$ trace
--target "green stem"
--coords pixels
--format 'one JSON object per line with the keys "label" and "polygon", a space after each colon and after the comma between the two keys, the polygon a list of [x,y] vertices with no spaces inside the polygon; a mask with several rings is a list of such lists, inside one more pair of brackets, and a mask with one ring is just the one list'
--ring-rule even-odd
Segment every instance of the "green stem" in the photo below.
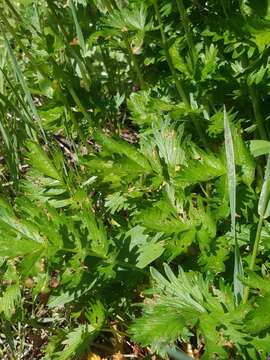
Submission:
{"label": "green stem", "polygon": [[[178,77],[172,62],[168,47],[168,43],[166,37],[162,20],[158,5],[157,0],[152,0],[159,25],[161,35],[162,45],[169,68],[175,83],[175,84],[180,100],[182,100],[188,110],[191,110],[191,107],[183,86],[181,82]],[[207,141],[206,140],[205,135],[202,130],[199,123],[196,120],[192,114],[191,113],[191,118],[195,128],[201,140],[206,148],[208,147]]]}
{"label": "green stem", "polygon": [[178,11],[182,20],[185,32],[187,42],[189,47],[189,51],[190,51],[193,64],[193,67],[195,61],[196,53],[193,36],[191,28],[191,24],[184,5],[183,0],[176,0]]}
{"label": "green stem", "polygon": [[81,112],[85,117],[91,124],[93,123],[91,118],[89,114],[87,112],[85,108],[82,104],[74,89],[71,85],[67,84],[67,87],[73,99]]}
{"label": "green stem", "polygon": [[252,85],[249,88],[253,109],[254,114],[256,123],[260,137],[261,139],[265,140],[267,139],[267,135],[266,131],[264,127],[264,119],[261,112],[260,105],[256,88]]}
{"label": "green stem", "polygon": [[[257,128],[260,138],[266,141],[268,137],[266,131],[264,127],[264,120],[263,116],[261,112],[260,104],[256,87],[252,84],[248,87],[250,96],[253,108],[253,111]],[[246,68],[247,68],[249,64],[248,63],[248,59],[246,54],[243,54],[242,59],[242,63],[245,69]]]}
{"label": "green stem", "polygon": [[[255,240],[254,244],[253,249],[252,255],[249,267],[249,270],[253,271],[254,269],[257,256],[258,252],[259,244],[261,237],[262,228],[263,224],[263,217],[260,217],[259,222],[257,228]],[[247,286],[244,291],[243,302],[244,303],[246,303],[248,299],[249,291],[249,287]]]}
{"label": "green stem", "polygon": [[[103,62],[107,73],[108,79],[107,88],[108,86],[108,91],[111,96],[113,96],[116,92],[114,89],[114,80],[116,77],[114,69],[110,65],[110,56],[106,48],[101,44],[99,44]],[[109,62],[108,60],[109,58]]]}
{"label": "green stem", "polygon": [[130,43],[126,34],[124,32],[123,34],[123,38],[127,49],[133,64],[137,77],[138,82],[140,86],[140,88],[144,88],[144,82],[143,75],[139,67],[139,65],[136,57],[132,50]]}
{"label": "green stem", "polygon": [[167,62],[172,75],[180,98],[188,108],[190,108],[190,104],[186,95],[183,87],[180,81],[174,68],[170,54],[168,49],[168,45],[162,21],[159,9],[157,2],[157,0],[152,0],[157,18],[159,25],[161,35],[162,45],[163,48],[165,53],[166,60]]}
{"label": "green stem", "polygon": [[22,20],[20,15],[12,4],[9,0],[5,0],[5,2],[10,9],[14,14],[17,19],[17,20],[22,21]]}

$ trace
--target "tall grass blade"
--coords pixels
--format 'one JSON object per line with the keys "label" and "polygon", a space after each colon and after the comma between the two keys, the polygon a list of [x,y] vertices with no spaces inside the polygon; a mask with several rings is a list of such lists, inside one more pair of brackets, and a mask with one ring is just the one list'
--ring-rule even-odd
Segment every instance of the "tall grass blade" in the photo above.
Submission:
{"label": "tall grass blade", "polygon": [[18,185],[19,175],[19,167],[20,163],[18,155],[16,140],[16,137],[11,135],[8,129],[4,124],[1,118],[0,121],[0,133],[2,136],[4,149],[5,151],[5,160],[9,170],[9,173],[11,177],[14,188],[17,189]]}
{"label": "tall grass blade", "polygon": [[225,106],[224,107],[224,127],[225,145],[227,165],[228,188],[229,192],[229,197],[231,217],[231,228],[234,240],[235,245],[234,274],[234,293],[236,304],[239,304],[243,297],[244,287],[242,283],[239,279],[239,277],[243,278],[243,269],[241,257],[236,235],[236,177],[235,164],[233,143],[231,131]]}
{"label": "tall grass blade", "polygon": [[46,136],[39,116],[35,105],[30,92],[20,68],[12,49],[7,39],[4,34],[5,43],[8,51],[8,53],[11,59],[13,68],[16,75],[24,92],[27,101],[35,120],[36,120],[40,128],[43,137],[46,143]]}
{"label": "tall grass blade", "polygon": [[83,52],[83,56],[85,57],[86,53],[86,47],[85,42],[81,28],[79,23],[78,20],[75,7],[73,2],[74,1],[70,0],[70,5],[74,22],[75,23],[76,33],[77,38],[79,42],[81,48]]}
{"label": "tall grass blade", "polygon": [[270,201],[269,203],[270,197],[270,154],[268,157],[265,173],[264,180],[262,188],[260,195],[258,206],[258,214],[264,219],[270,216]]}

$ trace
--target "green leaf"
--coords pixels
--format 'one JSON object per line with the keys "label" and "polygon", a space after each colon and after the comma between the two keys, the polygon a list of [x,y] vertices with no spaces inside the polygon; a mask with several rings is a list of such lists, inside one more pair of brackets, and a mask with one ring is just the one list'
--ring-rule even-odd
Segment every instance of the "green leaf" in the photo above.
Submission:
{"label": "green leaf", "polygon": [[78,327],[69,332],[66,336],[66,339],[62,343],[64,346],[63,350],[54,354],[53,358],[57,360],[69,360],[76,359],[86,351],[89,347],[94,339],[95,335],[95,328],[90,325],[79,325]]}
{"label": "green leaf", "polygon": [[28,142],[27,144],[28,154],[27,154],[30,164],[43,175],[50,177],[56,180],[60,181],[62,180],[61,176],[56,169],[52,162],[49,158],[45,152],[38,143],[32,142]]}
{"label": "green leaf", "polygon": [[239,304],[243,297],[244,287],[242,283],[239,279],[239,277],[243,277],[243,269],[241,257],[236,235],[236,176],[235,169],[234,150],[232,136],[225,106],[224,107],[224,125],[225,145],[227,164],[227,171],[228,185],[230,205],[231,215],[231,225],[232,233],[234,238],[235,246],[235,251],[234,274],[234,291],[236,303]]}
{"label": "green leaf", "polygon": [[0,298],[0,313],[2,313],[3,312],[5,317],[10,320],[14,314],[19,303],[20,303],[21,297],[19,282],[11,285],[3,292],[1,297]]}
{"label": "green leaf", "polygon": [[270,322],[268,316],[265,315],[268,314],[270,310],[270,294],[269,294],[262,298],[259,298],[256,302],[256,308],[250,312],[249,312],[244,320],[244,331],[245,331],[252,334],[257,334],[261,332],[262,331],[267,330],[270,326]]}
{"label": "green leaf", "polygon": [[248,148],[243,140],[240,132],[237,128],[233,128],[232,132],[234,141],[234,146],[235,162],[237,166],[241,167],[242,177],[243,182],[248,186],[252,186],[251,185],[254,180],[255,174],[255,164],[253,159],[250,153]]}
{"label": "green leaf", "polygon": [[265,140],[251,140],[250,143],[250,150],[253,156],[255,157],[263,155],[270,154],[270,142]]}
{"label": "green leaf", "polygon": [[10,57],[12,61],[12,65],[21,85],[30,108],[35,119],[37,121],[44,139],[46,140],[46,136],[39,116],[35,105],[33,100],[29,89],[22,73],[13,51],[6,37],[5,36],[5,41],[8,51]]}
{"label": "green leaf", "polygon": [[267,218],[270,214],[270,204],[269,199],[270,201],[270,156],[269,154],[265,171],[264,181],[260,195],[258,206],[258,214],[263,218]]}
{"label": "green leaf", "polygon": [[77,38],[78,38],[80,46],[81,46],[84,56],[86,55],[86,47],[82,30],[78,21],[77,15],[76,13],[76,9],[74,5],[72,0],[70,0],[70,5],[74,22],[75,24]]}
{"label": "green leaf", "polygon": [[120,139],[115,139],[111,138],[100,132],[95,134],[96,139],[111,153],[116,153],[120,155],[123,155],[130,159],[142,167],[146,171],[151,171],[151,168],[149,163],[146,157],[138,150],[136,148],[125,141]]}

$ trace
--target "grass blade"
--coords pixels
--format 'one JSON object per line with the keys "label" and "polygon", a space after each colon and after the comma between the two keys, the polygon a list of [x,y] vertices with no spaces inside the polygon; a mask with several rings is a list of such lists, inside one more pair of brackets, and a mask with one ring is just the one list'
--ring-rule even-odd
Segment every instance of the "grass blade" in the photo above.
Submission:
{"label": "grass blade", "polygon": [[236,235],[236,179],[235,164],[233,143],[232,136],[230,128],[227,113],[224,105],[224,127],[225,145],[227,165],[228,188],[229,192],[229,197],[231,216],[231,228],[234,239],[235,244],[234,271],[234,293],[236,304],[240,304],[239,303],[243,297],[244,287],[242,283],[239,279],[239,277],[243,278],[243,269],[241,257]]}
{"label": "grass blade", "polygon": [[70,0],[70,5],[74,22],[75,24],[77,38],[79,42],[81,48],[83,52],[83,57],[85,57],[86,53],[86,47],[82,31],[79,23],[78,20],[75,7],[72,0]]}
{"label": "grass blade", "polygon": [[267,218],[270,214],[270,201],[269,203],[270,197],[270,154],[268,157],[265,173],[264,180],[262,188],[260,195],[258,206],[258,214],[263,218]]}
{"label": "grass blade", "polygon": [[35,105],[30,92],[20,68],[12,49],[7,39],[4,34],[5,41],[9,56],[10,56],[12,63],[13,68],[16,75],[24,92],[27,101],[35,120],[37,121],[41,131],[43,137],[46,143],[46,136],[39,116]]}

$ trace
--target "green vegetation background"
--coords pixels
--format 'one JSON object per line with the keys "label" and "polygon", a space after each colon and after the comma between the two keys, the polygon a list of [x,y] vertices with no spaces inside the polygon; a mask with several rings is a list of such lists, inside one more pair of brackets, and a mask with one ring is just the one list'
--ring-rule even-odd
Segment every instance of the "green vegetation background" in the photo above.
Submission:
{"label": "green vegetation background", "polygon": [[266,359],[270,352],[270,283],[269,279],[270,215],[269,107],[270,93],[269,45],[270,37],[270,3],[266,0],[185,0],[58,0],[3,0],[0,5],[0,241],[0,354],[3,359],[79,359],[92,351],[108,357],[117,352],[147,359],[153,351],[161,358],[244,359]]}

